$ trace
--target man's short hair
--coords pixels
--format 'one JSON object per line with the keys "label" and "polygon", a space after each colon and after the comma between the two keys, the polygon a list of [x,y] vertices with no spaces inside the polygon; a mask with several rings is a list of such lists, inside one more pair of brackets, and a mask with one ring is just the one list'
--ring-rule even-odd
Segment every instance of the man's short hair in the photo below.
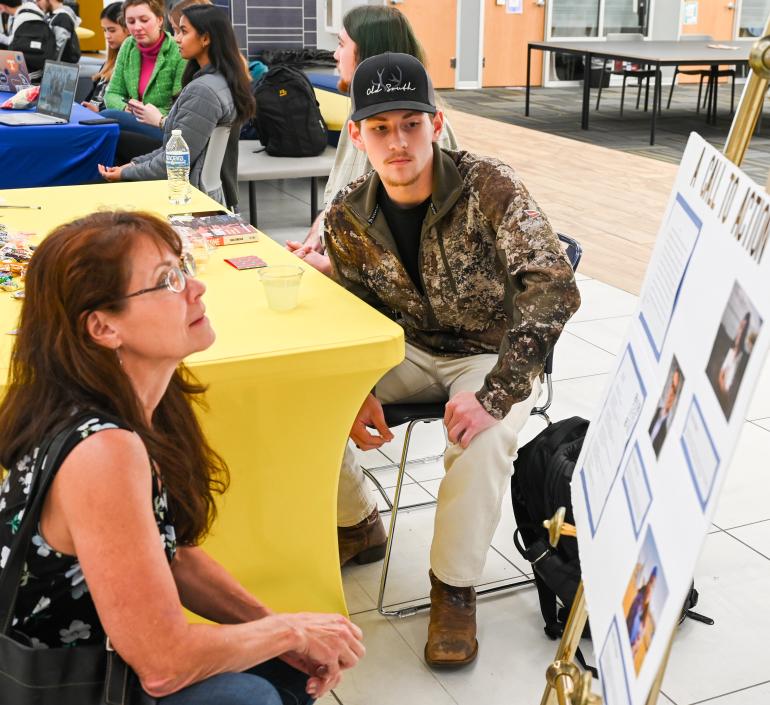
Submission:
{"label": "man's short hair", "polygon": [[3,0],[0,4],[4,5],[8,7],[18,7],[22,4],[22,0]]}

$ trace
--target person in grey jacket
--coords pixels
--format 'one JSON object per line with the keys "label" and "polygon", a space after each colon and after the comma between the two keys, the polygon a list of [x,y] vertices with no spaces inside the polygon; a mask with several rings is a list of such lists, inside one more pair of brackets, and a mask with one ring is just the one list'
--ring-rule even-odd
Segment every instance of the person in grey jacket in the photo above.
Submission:
{"label": "person in grey jacket", "polygon": [[[156,124],[163,129],[163,146],[167,143],[173,129],[180,129],[190,151],[190,181],[193,186],[200,187],[201,174],[209,140],[216,126],[231,125],[235,129],[254,114],[255,104],[248,80],[245,74],[232,27],[223,9],[209,5],[194,5],[184,9],[180,22],[180,30],[175,36],[181,55],[189,61],[182,80],[183,89],[166,117],[152,105],[145,105],[140,119],[149,124]],[[161,147],[151,152],[135,158],[126,165],[110,167],[99,166],[100,175],[107,181],[133,181],[166,179],[165,148]],[[208,195],[224,204],[222,189]]]}

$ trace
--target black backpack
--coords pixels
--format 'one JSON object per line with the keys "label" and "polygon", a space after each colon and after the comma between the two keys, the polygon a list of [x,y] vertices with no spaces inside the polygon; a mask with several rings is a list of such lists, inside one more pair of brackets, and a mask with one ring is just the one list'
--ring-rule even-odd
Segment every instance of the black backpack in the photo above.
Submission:
{"label": "black backpack", "polygon": [[57,56],[56,42],[54,34],[42,14],[27,8],[18,11],[17,16],[25,14],[34,15],[35,19],[28,19],[15,30],[9,49],[23,53],[27,67],[33,79],[40,78],[46,60],[55,60]]}
{"label": "black backpack", "polygon": [[[543,526],[543,521],[551,518],[560,507],[565,507],[565,522],[574,524],[571,500],[571,479],[589,425],[588,421],[579,417],[573,417],[552,424],[519,449],[511,482],[513,509],[517,527],[514,538],[517,549],[533,566],[534,577],[547,636],[552,639],[560,639],[581,578],[581,572],[576,538],[562,537],[556,548],[550,547],[547,530]],[[679,623],[687,617],[712,625],[714,620],[691,611],[699,599],[693,584],[684,603]],[[591,636],[587,625],[583,636]]]}
{"label": "black backpack", "polygon": [[319,108],[312,85],[304,73],[291,67],[278,65],[270,69],[255,86],[256,114],[253,124],[256,129],[256,135],[270,156],[301,157],[315,156],[323,152],[327,145],[327,129]]}

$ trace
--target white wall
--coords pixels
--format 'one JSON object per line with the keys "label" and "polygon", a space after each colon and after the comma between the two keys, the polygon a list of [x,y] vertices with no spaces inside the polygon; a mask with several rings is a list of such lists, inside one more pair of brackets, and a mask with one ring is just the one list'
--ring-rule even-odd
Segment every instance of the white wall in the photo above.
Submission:
{"label": "white wall", "polygon": [[680,12],[682,0],[655,0],[653,11],[651,34],[651,39],[656,40],[676,40],[678,36],[680,16]]}
{"label": "white wall", "polygon": [[[317,4],[317,45],[319,49],[323,49],[334,50],[337,45],[337,37],[336,32],[329,32],[325,31],[326,6],[327,0],[316,0]],[[341,10],[341,16],[354,7],[361,5],[378,5],[387,4],[381,0],[340,0]]]}

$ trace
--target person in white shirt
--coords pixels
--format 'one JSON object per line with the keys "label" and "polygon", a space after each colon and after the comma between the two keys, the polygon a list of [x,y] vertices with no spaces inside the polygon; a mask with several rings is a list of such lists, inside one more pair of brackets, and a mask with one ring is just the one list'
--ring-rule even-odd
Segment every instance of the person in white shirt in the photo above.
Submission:
{"label": "person in white shirt", "polygon": [[4,2],[0,2],[0,12],[10,15],[7,31],[7,33],[0,33],[0,48],[8,48],[13,40],[15,33],[22,24],[28,21],[35,20],[41,20],[46,21],[44,15],[35,3],[27,0],[4,0]]}

